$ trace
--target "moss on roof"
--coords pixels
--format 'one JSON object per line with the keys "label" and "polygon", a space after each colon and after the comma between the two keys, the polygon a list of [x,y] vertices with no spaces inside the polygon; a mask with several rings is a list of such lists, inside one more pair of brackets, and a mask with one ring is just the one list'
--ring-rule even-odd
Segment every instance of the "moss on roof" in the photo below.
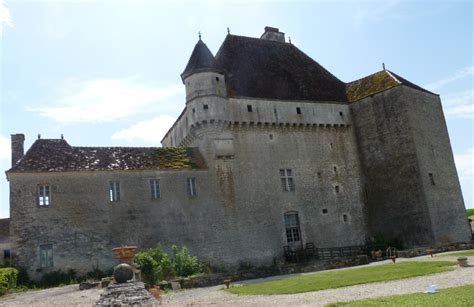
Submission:
{"label": "moss on roof", "polygon": [[399,85],[401,84],[398,80],[393,77],[390,73],[385,70],[384,71],[380,71],[364,78],[354,81],[348,84],[346,92],[347,96],[349,102],[353,102],[375,94]]}
{"label": "moss on roof", "polygon": [[190,159],[190,153],[187,148],[183,147],[168,147],[164,148],[157,148],[156,153],[159,163],[159,168],[184,169],[188,169],[196,167]]}

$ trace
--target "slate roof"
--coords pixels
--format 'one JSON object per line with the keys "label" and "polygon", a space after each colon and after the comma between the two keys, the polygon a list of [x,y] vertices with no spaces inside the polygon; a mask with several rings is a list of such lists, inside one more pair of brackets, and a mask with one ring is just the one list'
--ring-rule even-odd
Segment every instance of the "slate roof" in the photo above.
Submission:
{"label": "slate roof", "polygon": [[413,83],[388,70],[383,70],[358,80],[351,82],[347,83],[346,89],[347,97],[348,102],[354,102],[375,94],[389,89],[401,85],[403,85],[419,90],[433,94],[429,91],[428,91]]}
{"label": "slate roof", "polygon": [[262,39],[239,36],[228,34],[216,55],[214,67],[225,72],[226,83],[229,96],[254,97],[261,98],[289,100],[330,101],[346,102],[345,83],[334,76],[323,67],[292,44]]}
{"label": "slate roof", "polygon": [[214,57],[211,52],[203,41],[200,38],[195,46],[185,69],[181,75],[182,79],[186,78],[190,74],[195,72],[209,69],[213,69],[214,63]]}
{"label": "slate roof", "polygon": [[64,139],[37,139],[24,156],[8,172],[49,172],[72,171],[99,170],[132,170],[155,169],[197,169],[206,167],[204,160],[202,156],[197,148],[171,147],[167,148],[155,147],[76,147],[70,146]]}

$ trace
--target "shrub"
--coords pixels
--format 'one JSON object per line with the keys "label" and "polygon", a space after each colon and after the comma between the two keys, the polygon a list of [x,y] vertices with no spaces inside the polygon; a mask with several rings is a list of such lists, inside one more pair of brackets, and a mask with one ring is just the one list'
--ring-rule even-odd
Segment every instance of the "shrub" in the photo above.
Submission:
{"label": "shrub", "polygon": [[185,246],[183,246],[180,251],[177,246],[173,245],[172,248],[173,257],[172,259],[165,253],[159,244],[157,247],[144,251],[135,255],[134,261],[140,266],[142,276],[145,282],[151,285],[155,284],[160,281],[178,276],[185,277],[202,272],[203,266],[199,261],[197,257],[191,256]]}
{"label": "shrub", "polygon": [[86,279],[99,280],[105,277],[112,276],[113,274],[113,269],[103,271],[97,266],[93,266],[92,270],[86,273],[85,278]]}
{"label": "shrub", "polygon": [[14,268],[1,268],[0,271],[0,295],[4,295],[9,289],[13,289],[17,287],[18,270]]}
{"label": "shrub", "polygon": [[184,245],[179,251],[176,245],[173,245],[172,248],[174,265],[174,269],[178,276],[185,277],[193,275],[202,272],[202,266],[197,257],[190,255],[186,247]]}
{"label": "shrub", "polygon": [[61,285],[67,285],[75,282],[76,280],[77,275],[75,270],[71,269],[69,269],[66,273],[61,270],[52,271],[44,274],[41,279],[40,284],[40,286],[45,287],[53,287]]}

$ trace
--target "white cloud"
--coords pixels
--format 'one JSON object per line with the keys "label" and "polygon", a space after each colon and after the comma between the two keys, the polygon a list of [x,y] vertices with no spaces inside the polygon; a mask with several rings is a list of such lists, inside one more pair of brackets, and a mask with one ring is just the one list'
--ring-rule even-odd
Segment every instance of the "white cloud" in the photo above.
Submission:
{"label": "white cloud", "polygon": [[0,36],[2,36],[3,32],[5,26],[13,27],[13,24],[9,8],[7,8],[3,0],[0,0]]}
{"label": "white cloud", "polygon": [[11,157],[11,143],[10,138],[0,135],[0,161],[9,161]]}
{"label": "white cloud", "polygon": [[425,88],[432,91],[440,88],[446,85],[464,78],[474,75],[474,66],[468,66],[443,79],[430,83],[424,86],[424,88]]}
{"label": "white cloud", "polygon": [[128,128],[126,128],[117,132],[112,135],[112,139],[117,140],[124,140],[130,142],[143,141],[155,144],[160,144],[161,139],[163,138],[166,133],[171,127],[175,121],[175,117],[170,116],[166,115],[162,115],[154,118],[150,120],[141,121],[135,124]]}
{"label": "white cloud", "polygon": [[28,107],[29,111],[37,112],[44,117],[50,118],[60,123],[110,122],[126,118],[135,115],[149,112],[151,107],[185,91],[181,85],[173,85],[165,87],[159,87],[153,84],[141,82],[137,76],[133,77],[118,79],[100,79],[81,81],[70,80],[61,85],[58,93],[51,104],[47,104],[40,107]]}
{"label": "white cloud", "polygon": [[474,180],[474,148],[470,148],[467,153],[461,154],[454,154],[454,157],[459,178],[462,180]]}
{"label": "white cloud", "polygon": [[442,101],[445,111],[446,116],[451,117],[465,118],[470,119],[474,119],[474,89],[468,90],[453,94],[449,94],[443,97]]}

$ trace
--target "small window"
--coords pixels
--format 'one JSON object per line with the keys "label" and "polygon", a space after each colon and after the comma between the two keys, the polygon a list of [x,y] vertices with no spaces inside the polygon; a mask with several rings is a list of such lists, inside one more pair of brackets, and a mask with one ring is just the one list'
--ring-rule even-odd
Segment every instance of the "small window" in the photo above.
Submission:
{"label": "small window", "polygon": [[318,179],[319,178],[323,177],[322,176],[321,172],[317,172]]}
{"label": "small window", "polygon": [[348,215],[347,214],[343,214],[343,221],[346,222],[348,221]]}
{"label": "small window", "polygon": [[429,173],[429,175],[430,181],[433,186],[436,185],[434,179],[434,177],[432,173]]}
{"label": "small window", "polygon": [[195,113],[195,108],[192,108],[192,112]]}
{"label": "small window", "polygon": [[247,108],[248,112],[252,112],[252,105],[247,105]]}
{"label": "small window", "polygon": [[271,134],[269,134],[269,139],[272,140],[273,140],[273,135]]}
{"label": "small window", "polygon": [[343,112],[339,112],[340,117],[343,117]]}
{"label": "small window", "polygon": [[196,182],[196,178],[194,177],[190,177],[188,178],[187,179],[187,183],[188,195],[192,197],[197,196]]}
{"label": "small window", "polygon": [[4,252],[4,259],[9,259],[10,257],[10,249],[6,249],[2,252]]}
{"label": "small window", "polygon": [[157,179],[150,179],[149,183],[150,183],[151,200],[152,199],[159,199],[161,195],[160,192],[160,181]]}
{"label": "small window", "polygon": [[301,108],[300,107],[296,107],[296,110],[297,114],[301,114]]}
{"label": "small window", "polygon": [[46,207],[51,205],[50,188],[50,186],[48,185],[39,185],[38,188],[38,205],[41,207]]}
{"label": "small window", "polygon": [[337,168],[335,165],[333,168],[334,174],[337,174]]}
{"label": "small window", "polygon": [[116,202],[120,200],[120,183],[116,181],[112,182],[110,182],[109,187],[109,200],[112,202]]}
{"label": "small window", "polygon": [[215,77],[215,79],[218,83],[219,81],[219,77]]}
{"label": "small window", "polygon": [[40,245],[40,267],[43,268],[48,268],[53,267],[53,245],[51,244],[43,244],[45,245]]}
{"label": "small window", "polygon": [[330,145],[330,149],[333,149],[333,143],[328,144]]}
{"label": "small window", "polygon": [[328,209],[324,208],[323,210],[322,208],[322,214],[327,214],[328,213]]}
{"label": "small window", "polygon": [[280,175],[282,191],[288,192],[289,191],[294,191],[295,189],[294,182],[291,169],[280,169]]}
{"label": "small window", "polygon": [[208,105],[206,104],[204,104],[203,107],[204,110],[208,110]]}
{"label": "small window", "polygon": [[335,187],[335,192],[338,193],[340,192],[340,188],[337,184]]}

